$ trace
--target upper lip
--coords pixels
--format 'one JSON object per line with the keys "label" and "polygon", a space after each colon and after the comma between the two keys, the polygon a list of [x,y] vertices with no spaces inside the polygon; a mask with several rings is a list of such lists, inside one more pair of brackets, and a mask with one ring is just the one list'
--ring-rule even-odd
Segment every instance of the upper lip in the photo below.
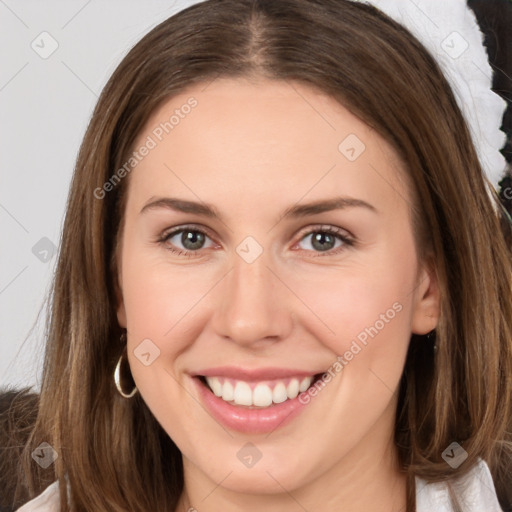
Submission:
{"label": "upper lip", "polygon": [[230,366],[223,366],[204,369],[193,373],[192,376],[218,377],[219,376],[245,381],[259,381],[279,379],[294,377],[302,377],[313,376],[321,372],[315,372],[304,370],[288,368],[271,367],[265,368],[246,368]]}

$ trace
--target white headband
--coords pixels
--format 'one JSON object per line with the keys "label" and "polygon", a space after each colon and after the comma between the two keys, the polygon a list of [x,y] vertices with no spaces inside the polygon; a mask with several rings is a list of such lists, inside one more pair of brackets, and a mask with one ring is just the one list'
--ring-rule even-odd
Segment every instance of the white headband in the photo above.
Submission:
{"label": "white headband", "polygon": [[500,128],[507,102],[491,90],[493,72],[483,43],[484,36],[479,27],[474,13],[466,4],[466,0],[358,0],[373,5],[405,27],[421,42],[437,61],[451,86],[459,106],[465,118],[482,166],[494,189],[498,190],[498,183],[504,176],[507,166],[506,160],[500,152],[506,141],[506,135]]}

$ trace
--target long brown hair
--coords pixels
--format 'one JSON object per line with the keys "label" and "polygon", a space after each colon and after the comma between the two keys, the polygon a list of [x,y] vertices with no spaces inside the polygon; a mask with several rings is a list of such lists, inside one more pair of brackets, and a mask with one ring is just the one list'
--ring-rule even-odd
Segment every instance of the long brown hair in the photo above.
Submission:
{"label": "long brown hair", "polygon": [[[436,351],[431,340],[413,335],[400,388],[395,438],[403,470],[408,476],[408,512],[415,510],[415,475],[434,482],[463,475],[480,457],[488,462],[497,482],[502,482],[504,456],[510,452],[512,431],[512,259],[484,183],[483,172],[466,125],[449,86],[433,58],[406,30],[370,5],[344,0],[210,0],[187,8],[157,26],[129,51],[106,85],[97,104],[80,149],[69,195],[47,329],[47,344],[37,421],[22,456],[19,491],[35,497],[54,478],[60,481],[62,512],[68,512],[67,481],[74,511],[169,511],[175,508],[183,486],[181,453],[153,416],[139,395],[127,401],[114,388],[112,373],[123,348],[115,312],[117,282],[116,253],[129,175],[101,198],[94,195],[127,160],[135,140],[151,113],[163,102],[194,84],[210,82],[217,77],[259,77],[304,83],[332,96],[389,141],[406,166],[416,199],[412,212],[418,251],[422,258],[432,257],[441,292],[441,316],[435,335]],[[48,469],[39,468],[30,455],[41,442],[48,442],[60,455]],[[441,457],[442,453],[454,440],[463,445],[469,459],[454,470]]]}

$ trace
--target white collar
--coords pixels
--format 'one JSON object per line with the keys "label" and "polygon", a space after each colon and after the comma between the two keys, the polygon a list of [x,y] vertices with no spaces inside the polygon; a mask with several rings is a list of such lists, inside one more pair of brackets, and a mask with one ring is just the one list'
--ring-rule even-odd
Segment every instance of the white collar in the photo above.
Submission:
{"label": "white collar", "polygon": [[[464,512],[503,512],[499,504],[491,474],[487,465],[481,458],[478,463],[462,478],[450,481],[452,485],[454,492],[457,497]],[[428,483],[424,480],[418,477],[416,479],[416,504],[417,512],[453,512],[453,510],[447,485],[443,482],[437,483]]]}

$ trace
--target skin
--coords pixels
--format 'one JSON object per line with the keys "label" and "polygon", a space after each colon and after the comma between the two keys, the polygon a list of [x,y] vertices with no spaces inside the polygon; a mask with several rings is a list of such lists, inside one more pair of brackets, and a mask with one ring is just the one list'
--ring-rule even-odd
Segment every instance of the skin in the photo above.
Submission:
{"label": "skin", "polygon": [[[434,271],[418,260],[411,222],[412,197],[405,172],[392,148],[374,131],[330,97],[302,84],[268,80],[218,79],[207,86],[200,84],[169,100],[153,113],[133,147],[139,147],[159,124],[194,96],[199,103],[131,172],[122,236],[118,254],[119,288],[118,322],[128,330],[128,357],[134,380],[145,402],[183,454],[185,486],[177,511],[195,507],[199,512],[337,510],[348,512],[405,510],[405,480],[397,468],[393,436],[397,393],[411,333],[425,334],[436,327],[439,315],[439,293]],[[190,374],[201,369],[228,364],[252,368],[274,366],[298,368],[316,373],[328,369],[366,327],[371,326],[397,302],[401,309],[291,423],[268,434],[249,435],[223,428],[202,406]],[[281,218],[286,207],[344,195],[366,201],[376,208],[350,207],[299,218]],[[140,210],[152,199],[169,196],[211,204],[220,212],[223,221],[164,208]],[[211,233],[191,257],[170,253],[168,247],[193,251],[193,244],[183,245],[180,233],[160,243],[156,241],[161,233],[190,223]],[[312,241],[322,225],[337,227],[356,241],[352,247],[335,238],[324,252]],[[367,147],[355,161],[349,161],[337,147],[350,134],[355,134]],[[263,248],[263,253],[250,264],[238,255],[235,248],[249,235]],[[161,352],[150,366],[142,365],[133,352],[148,337]],[[256,445],[263,457],[250,469],[242,464],[236,454],[248,441]]]}

